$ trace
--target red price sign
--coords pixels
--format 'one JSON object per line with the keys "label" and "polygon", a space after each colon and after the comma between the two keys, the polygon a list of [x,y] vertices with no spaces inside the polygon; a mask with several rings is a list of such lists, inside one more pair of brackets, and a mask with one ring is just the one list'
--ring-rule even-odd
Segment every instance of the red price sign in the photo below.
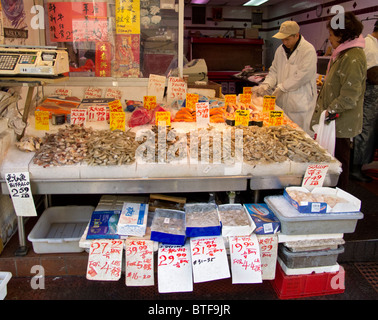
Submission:
{"label": "red price sign", "polygon": [[71,109],[71,124],[82,125],[84,125],[86,120],[87,110],[85,109]]}
{"label": "red price sign", "polygon": [[328,165],[313,164],[315,165],[309,165],[307,169],[304,177],[302,183],[302,187],[304,187],[311,191],[313,189],[316,187],[322,187],[323,185],[324,180],[329,167]]}
{"label": "red price sign", "polygon": [[106,121],[106,107],[104,106],[92,106],[88,107],[88,121],[91,122],[102,121]]}
{"label": "red price sign", "polygon": [[243,87],[243,94],[251,94],[252,96],[252,87]]}
{"label": "red price sign", "polygon": [[237,99],[236,95],[232,95],[228,94],[229,95],[225,95],[225,100],[226,106],[228,103],[235,104],[236,104],[236,97]]}
{"label": "red price sign", "polygon": [[110,112],[123,112],[122,104],[121,104],[120,100],[115,100],[108,103],[108,104]]}
{"label": "red price sign", "polygon": [[198,127],[207,127],[210,121],[210,117],[209,104],[208,102],[203,102],[201,103],[196,103],[195,107],[196,109],[196,122]]}
{"label": "red price sign", "polygon": [[275,110],[275,103],[276,97],[274,96],[267,96],[267,95],[263,97],[263,112],[268,112],[274,110]]}

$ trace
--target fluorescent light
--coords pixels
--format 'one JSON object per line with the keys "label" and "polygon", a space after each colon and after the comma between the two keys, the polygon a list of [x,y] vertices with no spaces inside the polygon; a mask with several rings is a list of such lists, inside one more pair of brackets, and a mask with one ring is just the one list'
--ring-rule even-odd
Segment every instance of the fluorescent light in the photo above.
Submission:
{"label": "fluorescent light", "polygon": [[191,4],[207,4],[209,1],[210,0],[191,0]]}
{"label": "fluorescent light", "polygon": [[269,0],[251,0],[243,4],[243,6],[258,6],[268,1]]}

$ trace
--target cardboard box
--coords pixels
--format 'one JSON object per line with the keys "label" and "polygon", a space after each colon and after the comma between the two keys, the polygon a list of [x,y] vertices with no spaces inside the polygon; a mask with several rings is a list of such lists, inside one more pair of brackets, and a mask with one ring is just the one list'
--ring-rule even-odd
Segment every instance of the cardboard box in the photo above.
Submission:
{"label": "cardboard box", "polygon": [[259,30],[256,28],[246,28],[245,31],[245,38],[248,39],[255,39],[259,38]]}
{"label": "cardboard box", "polygon": [[259,234],[272,234],[277,233],[280,229],[280,221],[275,217],[274,213],[270,210],[266,204],[262,203],[258,204],[244,204],[247,211],[250,215],[252,219],[256,226],[254,233]]}
{"label": "cardboard box", "polygon": [[[287,187],[284,191],[284,196],[289,202],[293,206],[301,213],[330,213],[353,212],[358,212],[361,207],[361,201],[355,197],[339,188],[334,188],[324,187],[314,188],[311,192],[303,187]],[[309,195],[304,197],[302,201],[293,198],[294,193]],[[305,199],[319,199],[319,201],[309,201]]]}
{"label": "cardboard box", "polygon": [[148,214],[148,204],[142,203],[132,203],[124,202],[122,210],[121,215],[118,222],[117,229],[117,233],[122,236],[137,236],[141,237],[145,235],[146,231],[147,222]]}

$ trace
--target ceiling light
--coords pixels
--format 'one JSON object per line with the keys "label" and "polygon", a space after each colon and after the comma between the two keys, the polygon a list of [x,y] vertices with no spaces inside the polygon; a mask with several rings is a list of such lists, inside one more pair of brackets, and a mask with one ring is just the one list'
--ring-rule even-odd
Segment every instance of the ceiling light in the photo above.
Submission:
{"label": "ceiling light", "polygon": [[209,1],[210,0],[191,0],[191,4],[207,4]]}
{"label": "ceiling light", "polygon": [[258,6],[268,1],[269,0],[251,0],[243,4],[243,6]]}

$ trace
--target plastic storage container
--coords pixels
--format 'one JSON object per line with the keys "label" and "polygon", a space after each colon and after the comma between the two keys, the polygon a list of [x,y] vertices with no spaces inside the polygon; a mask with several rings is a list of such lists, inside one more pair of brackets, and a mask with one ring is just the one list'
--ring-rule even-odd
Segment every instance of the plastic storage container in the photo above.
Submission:
{"label": "plastic storage container", "polygon": [[9,272],[0,272],[0,300],[4,300],[7,294],[7,284],[11,278],[12,276],[13,275]]}
{"label": "plastic storage container", "polygon": [[344,247],[342,246],[336,249],[329,250],[309,251],[297,252],[293,252],[288,249],[284,245],[280,244],[279,246],[278,255],[284,263],[288,268],[305,268],[309,267],[330,266],[335,265],[337,262],[338,255],[344,252]]}
{"label": "plastic storage container", "polygon": [[345,271],[341,266],[339,271],[334,273],[326,272],[318,274],[298,275],[293,275],[289,276],[285,274],[280,265],[277,262],[275,279],[271,281],[271,283],[279,299],[288,299],[335,294],[343,293],[345,290]]}
{"label": "plastic storage container", "polygon": [[282,233],[288,235],[319,234],[346,233],[354,233],[358,220],[363,218],[363,214],[360,212],[336,213],[318,214],[307,214],[301,213],[297,210],[282,196],[268,196],[263,199],[279,220],[280,220]]}
{"label": "plastic storage container", "polygon": [[79,246],[79,241],[87,226],[95,207],[89,206],[62,206],[60,207],[50,207],[45,210],[28,236],[28,240],[32,242],[34,252],[39,254],[48,253],[56,253],[81,252],[85,250]]}
{"label": "plastic storage container", "polygon": [[186,240],[185,213],[184,211],[175,210],[167,209],[161,209],[157,208],[154,215],[151,226],[151,235],[150,239],[154,241],[160,242],[166,244],[180,245],[184,245]]}

